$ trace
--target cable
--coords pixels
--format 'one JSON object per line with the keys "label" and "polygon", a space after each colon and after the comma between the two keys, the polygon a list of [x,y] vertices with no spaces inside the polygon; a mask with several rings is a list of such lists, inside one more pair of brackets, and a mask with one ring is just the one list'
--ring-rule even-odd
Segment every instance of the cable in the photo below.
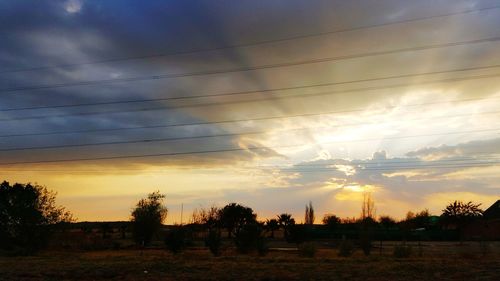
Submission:
{"label": "cable", "polygon": [[[265,97],[247,100],[205,103],[173,106],[152,107],[124,110],[115,110],[91,112],[67,113],[62,114],[42,115],[8,118],[0,119],[0,122],[27,120],[33,119],[56,118],[74,116],[103,115],[107,114],[135,112],[173,110],[182,108],[186,108],[210,106],[215,106],[263,101],[272,99],[273,100],[288,99],[300,97],[307,97],[327,95],[337,95],[347,93],[385,89],[397,88],[417,85],[421,85],[471,80],[479,79],[492,78],[500,76],[500,74],[492,74],[490,75],[482,75],[444,79],[421,82],[410,85],[406,83],[389,85],[390,86],[376,86],[344,90],[323,92],[311,94],[302,94],[288,95],[280,97]],[[376,78],[370,79],[373,81],[398,78],[402,77],[400,75],[392,77]],[[336,85],[363,82],[360,79],[359,81],[350,81],[331,83]],[[407,77],[432,74],[435,73],[429,73],[425,74],[417,74],[407,75]],[[495,68],[500,66],[495,66],[481,67],[481,69],[488,68]],[[449,72],[465,71],[463,70],[454,70]]]}
{"label": "cable", "polygon": [[[223,152],[249,151],[258,150],[264,150],[280,148],[287,148],[304,146],[304,144],[294,144],[296,145],[276,146],[272,147],[260,146],[244,148],[221,149],[215,150],[193,151],[150,154],[129,155],[125,155],[102,157],[77,158],[69,159],[44,160],[13,162],[8,162],[0,163],[0,166],[5,165],[30,164],[55,163],[62,162],[75,162],[82,161],[105,160],[136,158],[156,157],[165,156],[191,155],[202,154],[207,154]],[[500,130],[500,129],[489,129],[487,130],[481,130],[462,132],[441,133],[420,135],[385,137],[384,138],[343,141],[334,141],[322,142],[318,144],[346,143],[370,141],[374,140],[397,139],[411,138],[415,137],[432,136],[473,133],[478,132],[493,131]]]}
{"label": "cable", "polygon": [[336,160],[343,160],[349,163],[311,163],[295,164],[291,166],[278,165],[274,165],[252,166],[247,168],[251,168],[286,169],[287,171],[290,169],[301,169],[307,171],[307,167],[334,168],[333,166],[364,166],[368,165],[381,166],[389,166],[393,164],[399,164],[403,163],[412,164],[435,164],[451,162],[460,162],[467,163],[484,162],[484,160],[500,160],[500,158],[496,156],[484,156],[480,158],[472,157],[467,157],[444,159],[425,161],[423,161],[428,163],[417,162],[423,160],[419,158],[396,158],[376,160],[376,159],[359,160],[355,160],[335,159]]}
{"label": "cable", "polygon": [[[92,129],[68,131],[48,132],[0,135],[0,138],[22,137],[33,136],[59,135],[62,134],[76,134],[96,132],[123,131],[130,130],[168,128],[189,126],[212,125],[217,124],[234,123],[252,121],[258,121],[304,117],[308,117],[334,114],[339,113],[348,113],[364,111],[366,109],[352,109],[354,110],[332,111],[317,113],[308,113],[289,115],[238,119],[214,121],[198,122],[185,123],[152,125],[146,126],[127,127],[96,129]],[[434,102],[415,104],[411,104],[396,106],[387,106],[383,108],[386,109],[401,107],[411,107],[431,105],[454,102],[465,102],[481,100],[498,100],[499,98],[474,98],[472,99],[463,99]],[[434,119],[460,117],[464,116],[479,115],[496,114],[500,113],[499,111],[495,111],[491,112],[485,112],[470,114],[462,114],[450,115],[438,117],[434,117]],[[367,124],[365,122],[359,123],[349,123],[335,126],[338,127],[342,127]],[[412,118],[411,121],[427,119],[424,117],[422,118]]]}
{"label": "cable", "polygon": [[243,91],[232,92],[216,94],[206,94],[190,96],[142,99],[115,101],[102,102],[86,103],[74,104],[27,107],[10,108],[0,109],[0,112],[32,110],[47,109],[64,108],[88,106],[108,105],[151,102],[194,99],[203,98],[223,97],[244,95],[256,93],[272,92],[271,94],[276,91],[283,91],[310,88],[329,86],[355,83],[368,82],[383,80],[412,77],[416,76],[425,75],[443,74],[453,72],[462,72],[467,71],[488,69],[500,67],[500,63],[495,65],[472,67],[457,69],[408,74],[397,75],[385,77],[379,77],[344,81],[338,82],[332,82],[297,86],[276,88],[259,90]]}
{"label": "cable", "polygon": [[[80,172],[84,173],[107,172],[135,172],[139,171],[149,173],[153,172],[160,173],[166,172],[169,170],[154,170],[132,169],[109,169],[87,170],[77,169],[79,170],[71,169],[72,170],[66,169],[4,169],[1,171],[8,172]],[[405,166],[397,167],[397,169],[410,169],[433,168],[445,168],[476,167],[480,167],[499,166],[491,164],[500,164],[500,162],[484,162],[484,164],[475,165],[474,163],[470,164],[458,165],[434,166],[414,166],[416,167],[409,166]],[[330,172],[337,171],[333,169],[326,170],[310,170],[296,171],[280,170],[280,172],[313,173]],[[362,171],[368,171],[372,170],[379,171],[389,171],[396,170],[396,168],[382,168],[371,168],[359,169]],[[264,169],[259,171],[266,171],[272,169]],[[213,168],[210,170],[220,170],[220,168],[214,169]],[[236,168],[236,170],[243,170],[240,168]],[[205,170],[208,168],[203,168],[201,169]],[[251,170],[249,169],[242,169],[245,170]],[[258,169],[251,169],[254,170],[260,170]],[[178,170],[178,167],[174,168]],[[188,168],[191,170],[194,168]]]}
{"label": "cable", "polygon": [[[79,147],[111,145],[128,144],[137,143],[146,143],[161,142],[194,139],[200,139],[220,137],[240,136],[251,135],[268,134],[268,131],[255,131],[251,132],[232,133],[220,134],[204,135],[196,136],[174,137],[167,138],[145,139],[138,140],[116,141],[111,142],[89,143],[78,144],[56,145],[44,146],[24,147],[0,149],[0,152],[35,150],[57,149]],[[423,136],[448,135],[452,134],[473,133],[496,131],[500,130],[500,128],[495,129],[488,129],[468,131],[462,132],[442,133],[427,135],[407,136],[389,137],[383,139],[385,139],[418,137]],[[341,143],[379,140],[380,138],[372,139],[355,140],[334,142],[335,143]],[[314,129],[318,128],[305,127],[307,128],[288,129],[279,132],[287,131],[300,131]],[[326,126],[320,127],[325,128]]]}
{"label": "cable", "polygon": [[432,19],[466,14],[470,13],[483,12],[488,10],[492,10],[500,8],[500,6],[493,6],[477,9],[473,9],[452,13],[431,16],[395,21],[370,25],[335,30],[310,34],[300,35],[275,39],[258,41],[250,43],[238,44],[213,48],[198,49],[185,51],[176,51],[168,53],[155,54],[121,58],[113,58],[86,62],[54,65],[50,66],[42,66],[20,69],[15,69],[0,71],[1,74],[30,71],[45,70],[55,68],[61,68],[76,67],[86,65],[107,63],[124,61],[135,60],[182,55],[193,54],[197,53],[217,51],[236,48],[255,46],[273,43],[282,42],[313,37],[317,37],[334,34],[374,28],[386,26]]}
{"label": "cable", "polygon": [[[364,168],[366,167],[358,167],[357,171],[384,171],[406,169],[418,169],[441,168],[453,168],[474,167],[495,166],[500,165],[500,161],[491,161],[489,162],[474,163],[458,164],[453,164],[431,165],[409,165],[405,166],[373,167]],[[303,173],[328,172],[338,171],[335,169],[322,169],[320,170],[290,170],[290,172]],[[282,172],[288,172],[288,170],[279,170]]]}
{"label": "cable", "polygon": [[200,71],[196,72],[169,74],[155,75],[141,76],[125,78],[117,78],[97,80],[53,84],[19,87],[0,89],[0,92],[5,92],[26,91],[59,88],[92,85],[100,85],[121,82],[129,82],[155,80],[187,77],[220,74],[249,71],[296,66],[303,65],[358,58],[383,55],[414,51],[419,51],[431,49],[451,47],[465,45],[500,41],[500,37],[491,37],[487,38],[465,41],[414,47],[405,48],[383,51],[370,52],[362,54],[349,55],[306,60],[265,65],[248,67],[243,67],[221,70]]}
{"label": "cable", "polygon": [[[500,162],[496,161],[492,161],[488,162],[466,163],[435,165],[395,166],[387,167],[357,167],[359,171],[383,171],[406,170],[410,169],[412,170],[436,168],[463,168],[486,167],[496,166],[500,165]],[[2,171],[15,172],[85,172],[89,173],[96,172],[129,172],[133,171],[156,172],[166,172],[166,170],[154,170],[132,169],[116,169],[82,170],[48,169],[8,169]],[[339,171],[335,169],[301,170],[291,170],[283,169],[278,172],[310,173],[332,172]],[[256,169],[254,170],[267,171],[277,171],[274,169]],[[242,168],[237,168],[237,170],[242,170]],[[179,170],[179,167],[174,168]],[[215,170],[221,170],[219,168]],[[188,168],[191,170],[193,168]]]}

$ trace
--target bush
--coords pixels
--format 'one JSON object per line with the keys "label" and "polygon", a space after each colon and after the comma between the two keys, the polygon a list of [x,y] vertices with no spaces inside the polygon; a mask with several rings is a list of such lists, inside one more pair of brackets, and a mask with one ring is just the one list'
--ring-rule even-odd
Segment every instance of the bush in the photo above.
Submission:
{"label": "bush", "polygon": [[354,251],[354,246],[351,242],[347,240],[343,240],[339,246],[339,248],[338,255],[344,257],[348,257],[352,255]]}
{"label": "bush", "polygon": [[288,228],[289,233],[286,239],[288,243],[295,243],[299,244],[302,243],[307,240],[308,237],[306,227],[305,225],[299,225],[293,224],[288,227],[289,229]]}
{"label": "bush", "polygon": [[215,256],[220,256],[221,252],[221,246],[222,244],[220,231],[211,229],[208,234],[208,235],[205,240],[205,244],[209,249],[211,253]]}
{"label": "bush", "polygon": [[313,242],[307,242],[300,244],[298,247],[299,255],[303,257],[309,257],[311,258],[315,256],[317,251],[317,247],[315,243]]}
{"label": "bush", "polygon": [[263,242],[264,236],[263,238],[261,234],[262,230],[258,224],[247,224],[242,227],[239,232],[236,233],[234,241],[238,252],[243,253],[248,253],[259,248],[259,244]]}
{"label": "bush", "polygon": [[186,241],[186,236],[185,229],[181,227],[178,228],[174,229],[173,229],[168,232],[165,239],[165,244],[168,250],[175,254],[177,254],[181,252],[185,249],[187,244]]}
{"label": "bush", "polygon": [[339,249],[339,256],[344,257],[350,257],[354,251],[354,246],[351,241],[345,240],[343,240],[341,244],[340,242]]}
{"label": "bush", "polygon": [[267,245],[267,241],[265,237],[260,237],[257,241],[257,251],[260,256],[264,256],[267,255],[269,249]]}
{"label": "bush", "polygon": [[393,253],[396,258],[406,258],[410,256],[412,252],[412,250],[411,246],[407,245],[396,245]]}
{"label": "bush", "polygon": [[370,255],[372,247],[372,242],[369,236],[365,234],[362,234],[360,240],[360,246],[363,251],[363,252],[366,256]]}

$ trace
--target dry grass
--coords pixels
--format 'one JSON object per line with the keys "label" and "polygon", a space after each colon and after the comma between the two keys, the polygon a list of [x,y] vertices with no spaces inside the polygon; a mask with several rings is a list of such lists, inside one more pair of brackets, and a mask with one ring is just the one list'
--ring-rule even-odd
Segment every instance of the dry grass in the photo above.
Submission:
{"label": "dry grass", "polygon": [[[366,257],[358,250],[352,257],[344,258],[338,257],[336,249],[319,249],[315,258],[299,257],[296,252],[271,252],[265,257],[238,255],[232,252],[226,252],[222,257],[212,257],[206,249],[192,249],[174,257],[165,250],[147,250],[143,252],[135,250],[80,252],[46,252],[34,257],[0,257],[0,280],[161,280],[368,280],[500,280],[500,260],[497,252],[493,252],[484,258],[475,253],[473,258],[461,256],[456,244],[426,245],[426,254],[421,257],[416,256],[405,259],[398,259],[386,254],[379,256],[376,249],[370,257]],[[499,250],[496,243],[493,248]]]}

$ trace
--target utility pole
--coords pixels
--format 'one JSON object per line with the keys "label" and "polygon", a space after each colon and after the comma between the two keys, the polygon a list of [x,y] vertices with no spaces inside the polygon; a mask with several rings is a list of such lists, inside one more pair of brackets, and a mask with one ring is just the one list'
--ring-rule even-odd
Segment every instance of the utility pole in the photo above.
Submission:
{"label": "utility pole", "polygon": [[181,215],[180,224],[182,227],[183,221],[183,203],[181,203]]}

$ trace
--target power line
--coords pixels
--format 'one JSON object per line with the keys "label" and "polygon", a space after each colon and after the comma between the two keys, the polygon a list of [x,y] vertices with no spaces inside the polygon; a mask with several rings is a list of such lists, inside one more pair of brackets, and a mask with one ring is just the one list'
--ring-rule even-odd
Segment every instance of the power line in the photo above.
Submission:
{"label": "power line", "polygon": [[[372,170],[379,171],[385,171],[401,169],[412,169],[435,168],[443,168],[472,167],[493,166],[497,166],[500,162],[496,161],[490,161],[486,162],[480,162],[460,163],[454,164],[450,163],[445,165],[438,165],[430,164],[410,166],[409,165],[403,166],[390,166],[386,167],[382,166],[378,167],[359,167],[363,165],[354,166],[362,171],[368,171]],[[161,170],[126,169],[104,169],[100,168],[96,170],[70,169],[4,169],[1,171],[10,172],[80,172],[84,173],[101,172],[132,172],[136,171],[153,172],[165,172],[169,171],[165,169]],[[337,171],[334,169],[302,170],[294,170],[286,169],[286,167],[281,167],[280,172],[312,173],[325,172],[330,172]],[[252,170],[271,171],[275,171],[280,168],[268,169],[260,167],[242,167],[234,169],[239,170]],[[211,170],[221,170],[219,168]],[[178,170],[178,167],[174,168]],[[192,168],[188,169],[192,171]]]}
{"label": "power line", "polygon": [[198,49],[185,51],[177,51],[157,54],[118,58],[114,58],[77,63],[62,64],[47,66],[42,66],[27,68],[15,69],[0,71],[0,74],[42,70],[46,70],[56,68],[65,68],[96,64],[108,63],[124,61],[148,59],[150,58],[165,57],[217,51],[229,49],[255,46],[273,43],[283,42],[306,38],[317,37],[339,33],[349,32],[386,26],[420,21],[453,16],[486,11],[500,8],[500,6],[494,6],[477,9],[473,9],[452,13],[409,19],[356,27],[340,29],[330,31],[294,36],[268,40],[263,40],[249,43],[237,44],[213,48]]}
{"label": "power line", "polygon": [[453,72],[460,72],[489,69],[500,67],[500,63],[495,65],[471,67],[458,69],[426,72],[409,74],[396,75],[385,77],[378,77],[335,82],[320,83],[287,87],[283,87],[258,90],[242,91],[214,94],[207,94],[188,96],[145,99],[140,99],[116,101],[86,103],[59,105],[49,105],[43,106],[21,107],[0,109],[0,112],[31,110],[47,109],[64,108],[89,106],[108,105],[119,104],[140,103],[166,101],[185,100],[203,98],[235,96],[257,93],[271,92],[271,94],[276,91],[284,91],[320,87],[346,84],[377,81],[426,75],[443,74]]}
{"label": "power line", "polygon": [[[307,170],[308,167],[332,168],[336,168],[330,166],[361,166],[372,165],[376,166],[385,165],[399,164],[403,163],[412,164],[435,164],[451,162],[460,162],[469,163],[480,162],[486,160],[500,160],[500,158],[496,156],[482,156],[481,158],[473,157],[447,158],[443,159],[426,161],[419,158],[393,158],[377,160],[378,159],[361,159],[357,160],[335,159],[333,160],[341,160],[349,163],[344,163],[340,162],[336,163],[303,163],[295,164],[291,166],[281,165],[274,165],[252,166],[247,168],[252,168],[287,169],[285,170],[294,169],[302,169]],[[424,162],[417,162],[422,161]]]}
{"label": "power line", "polygon": [[[356,171],[387,171],[408,170],[435,169],[456,168],[468,168],[481,167],[500,166],[500,161],[491,161],[489,162],[476,163],[454,164],[432,165],[415,165],[397,166],[383,167],[385,166],[377,167],[357,167]],[[333,172],[339,170],[333,169],[320,169],[316,170],[280,170],[280,172],[301,173],[312,173]]]}
{"label": "power line", "polygon": [[[192,136],[161,138],[153,138],[137,140],[114,141],[110,142],[87,143],[79,144],[54,145],[10,148],[0,149],[0,152],[18,151],[35,150],[60,149],[63,148],[86,147],[91,146],[116,145],[138,143],[147,143],[162,142],[183,140],[212,138],[221,137],[230,137],[248,135],[258,135],[271,133],[268,131],[253,131],[249,132],[230,133],[220,134]],[[475,130],[462,132],[442,133],[427,135],[417,135],[418,137],[423,136],[446,135],[454,134],[487,132],[500,130],[500,127],[495,129],[491,129]],[[314,129],[310,127],[303,128],[300,128],[283,130],[277,133],[285,131],[287,132],[292,131],[300,131]],[[370,139],[344,141],[340,141],[337,143],[341,143],[379,140],[380,138]],[[404,138],[417,137],[415,136],[400,136],[396,137],[388,137],[383,139]],[[323,126],[320,128],[324,128],[327,126]]]}
{"label": "power line", "polygon": [[[444,164],[438,165],[431,164],[409,165],[402,166],[360,167],[361,165],[354,167],[359,171],[384,171],[405,170],[410,169],[414,170],[418,169],[441,168],[464,168],[483,167],[496,166],[500,165],[500,161],[489,161],[485,162],[457,163]],[[89,173],[96,172],[129,172],[133,171],[156,172],[166,172],[166,170],[154,170],[132,169],[108,169],[90,170],[46,169],[7,169],[2,171],[14,172],[18,171],[21,172],[85,172]],[[337,169],[300,170],[290,170],[285,168],[279,171],[282,172],[309,173],[329,172],[338,171]],[[270,171],[270,170],[275,171],[275,169],[261,169],[256,167],[251,170]],[[236,170],[249,170],[247,169],[237,168]]]}
{"label": "power line", "polygon": [[[234,123],[252,121],[259,121],[281,119],[318,116],[335,114],[338,113],[350,113],[363,111],[366,109],[351,109],[353,110],[332,111],[316,113],[308,113],[279,116],[273,116],[253,118],[233,119],[229,120],[211,121],[186,123],[168,124],[162,124],[145,126],[125,127],[113,128],[91,129],[67,131],[45,132],[33,133],[0,135],[0,138],[22,137],[33,136],[59,135],[62,134],[76,134],[98,132],[120,131],[146,129],[169,128],[189,126],[211,125],[218,124]],[[409,104],[397,106],[387,106],[383,109],[389,109],[391,108],[424,106],[454,102],[465,102],[481,100],[498,100],[499,98],[473,98],[471,99],[462,99],[414,104]],[[464,116],[479,115],[496,114],[500,113],[499,111],[493,111],[491,112],[483,112],[471,114],[460,114],[437,117],[433,117],[433,119],[462,117]],[[365,122],[359,122],[357,123],[349,123],[335,126],[338,127],[342,127],[368,124]],[[411,121],[427,119],[428,118],[412,118]]]}
{"label": "power line", "polygon": [[[331,91],[309,94],[298,94],[274,97],[264,97],[247,100],[230,101],[193,104],[172,106],[152,107],[123,110],[114,110],[90,112],[67,113],[61,114],[41,115],[7,118],[0,119],[0,122],[17,121],[34,119],[55,118],[74,116],[102,115],[120,113],[155,111],[173,110],[183,108],[201,107],[210,106],[216,106],[254,102],[269,100],[290,99],[300,97],[308,97],[328,95],[336,95],[346,93],[396,88],[419,85],[442,83],[491,78],[500,76],[500,74],[491,74],[489,75],[481,75],[443,79],[421,82],[414,84],[410,84],[404,83],[385,86],[376,86],[343,90]],[[368,79],[363,80],[338,82],[328,84],[332,85],[346,84],[353,83],[366,82]],[[398,75],[398,76],[378,78],[373,78],[368,80],[375,81],[404,77],[402,75]],[[423,75],[436,74],[434,73],[427,73],[423,74],[419,74],[403,75],[406,77],[410,77]],[[496,66],[476,67],[473,69],[483,69],[500,67],[497,64]],[[441,71],[438,73],[446,73],[450,72],[467,71],[462,69],[463,70]],[[295,88],[296,89],[305,87],[300,86]],[[269,91],[268,89],[261,92]],[[466,70],[470,70],[473,68],[469,68]]]}
{"label": "power line", "polygon": [[[183,152],[158,153],[152,154],[124,155],[101,157],[75,158],[71,159],[40,160],[34,161],[6,162],[0,164],[0,166],[5,165],[32,164],[52,163],[67,162],[92,161],[95,160],[110,160],[119,159],[140,158],[154,157],[169,156],[191,155],[202,154],[207,154],[223,152],[251,151],[256,150],[264,150],[280,148],[287,148],[304,146],[306,144],[294,144],[296,145],[276,146],[259,146],[244,148],[218,149],[214,150],[191,151]],[[373,139],[368,139],[344,141],[334,141],[322,142],[318,144],[346,143],[355,142],[360,142],[377,140],[396,139],[412,138],[416,137],[462,134],[491,131],[495,131],[500,130],[500,128],[496,129],[492,129],[458,132],[441,133],[420,135],[400,136],[388,137]]]}
{"label": "power line", "polygon": [[240,67],[229,69],[191,72],[183,73],[140,76],[124,78],[117,78],[97,80],[41,85],[19,87],[0,89],[0,92],[5,92],[26,91],[59,88],[92,85],[100,85],[121,82],[130,82],[154,80],[177,78],[197,76],[208,75],[223,74],[237,72],[252,71],[256,70],[278,68],[295,66],[333,61],[344,60],[364,57],[384,55],[406,52],[458,46],[473,44],[495,42],[500,40],[500,37],[490,37],[486,38],[466,41],[456,42],[404,48],[384,51],[380,51],[358,54],[305,60],[292,62],[288,62],[247,67]]}

